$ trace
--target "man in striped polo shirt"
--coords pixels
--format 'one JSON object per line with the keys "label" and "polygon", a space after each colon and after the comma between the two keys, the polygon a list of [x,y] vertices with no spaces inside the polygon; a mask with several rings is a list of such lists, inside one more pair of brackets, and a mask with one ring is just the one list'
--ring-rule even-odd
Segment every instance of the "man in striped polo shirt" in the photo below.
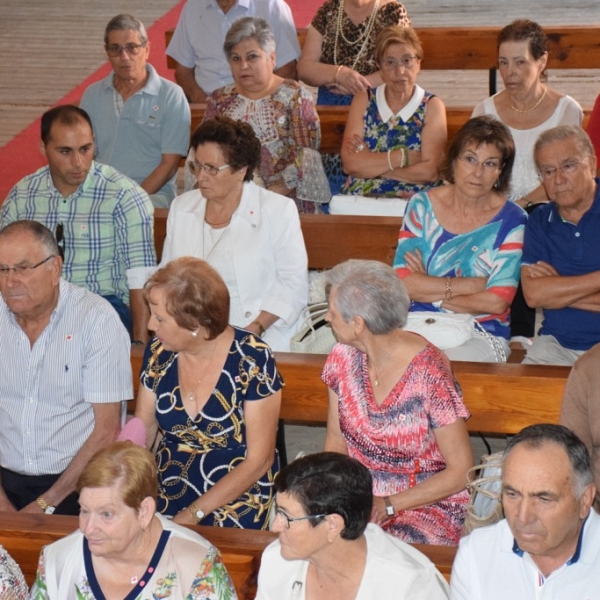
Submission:
{"label": "man in striped polo shirt", "polygon": [[0,231],[0,416],[0,511],[15,511],[78,514],[79,509],[74,487],[80,473],[94,453],[114,440],[119,430],[121,402],[133,397],[128,333],[110,304],[100,296],[69,283],[61,277],[62,261],[57,243],[51,231],[36,221],[15,221]]}

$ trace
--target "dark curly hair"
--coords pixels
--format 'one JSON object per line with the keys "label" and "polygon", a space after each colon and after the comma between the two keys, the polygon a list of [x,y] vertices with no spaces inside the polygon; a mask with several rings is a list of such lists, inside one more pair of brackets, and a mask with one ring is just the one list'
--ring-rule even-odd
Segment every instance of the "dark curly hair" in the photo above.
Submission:
{"label": "dark curly hair", "polygon": [[224,116],[215,116],[214,118],[201,123],[195,131],[191,139],[191,147],[195,150],[200,146],[207,143],[215,143],[220,147],[227,162],[235,172],[247,166],[244,181],[252,181],[253,173],[260,163],[261,149],[261,144],[250,125],[244,122],[238,122]]}

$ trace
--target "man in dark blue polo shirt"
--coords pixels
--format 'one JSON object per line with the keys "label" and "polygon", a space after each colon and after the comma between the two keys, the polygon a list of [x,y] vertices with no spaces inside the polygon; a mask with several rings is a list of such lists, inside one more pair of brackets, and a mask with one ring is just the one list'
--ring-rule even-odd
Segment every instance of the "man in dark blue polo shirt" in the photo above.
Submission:
{"label": "man in dark blue polo shirt", "polygon": [[538,336],[528,351],[523,363],[572,365],[579,356],[600,341],[600,196],[596,178],[596,159],[590,139],[581,128],[573,126],[560,126],[541,133],[534,148],[535,161],[546,191],[551,202],[530,214],[526,229],[521,274],[525,299],[530,306],[543,308],[544,320]]}

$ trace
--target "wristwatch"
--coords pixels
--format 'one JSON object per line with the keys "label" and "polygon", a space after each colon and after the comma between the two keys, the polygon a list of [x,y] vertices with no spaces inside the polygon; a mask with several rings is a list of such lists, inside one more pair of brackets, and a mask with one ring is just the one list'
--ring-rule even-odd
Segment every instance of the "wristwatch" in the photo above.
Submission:
{"label": "wristwatch", "polygon": [[52,514],[55,512],[56,508],[55,506],[50,505],[46,502],[42,496],[41,496],[37,498],[36,503],[38,504],[45,514]]}
{"label": "wristwatch", "polygon": [[192,516],[196,521],[199,524],[205,516],[205,512],[197,507],[196,502],[193,502],[188,508]]}
{"label": "wristwatch", "polygon": [[392,516],[395,514],[395,510],[388,496],[384,496],[386,497],[383,497],[386,507],[386,512],[388,516]]}

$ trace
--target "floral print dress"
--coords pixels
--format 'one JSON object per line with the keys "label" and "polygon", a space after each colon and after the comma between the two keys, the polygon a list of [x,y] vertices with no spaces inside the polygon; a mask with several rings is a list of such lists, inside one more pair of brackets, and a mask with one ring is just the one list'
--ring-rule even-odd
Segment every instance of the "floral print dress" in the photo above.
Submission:
{"label": "floral print dress", "polygon": [[[385,83],[374,92],[370,92],[370,99],[364,117],[364,143],[372,152],[385,152],[405,147],[411,150],[421,151],[422,133],[428,101],[435,96],[416,86],[413,96],[406,107],[386,121],[381,117],[379,102],[385,102]],[[357,178],[349,176],[342,187],[342,194],[394,196],[408,199],[415,193],[442,184],[441,180],[424,184],[414,184],[383,177],[367,179]]]}
{"label": "floral print dress", "polygon": [[[237,600],[234,586],[217,549],[197,534],[158,516],[163,526],[162,534],[146,571],[139,579],[124,600],[155,600],[161,598],[169,598],[173,600]],[[44,548],[40,556],[36,577],[30,596],[31,600],[60,600],[64,599],[91,600],[104,600],[104,595],[95,574],[92,556],[85,538],[79,530],[72,534]]]}

